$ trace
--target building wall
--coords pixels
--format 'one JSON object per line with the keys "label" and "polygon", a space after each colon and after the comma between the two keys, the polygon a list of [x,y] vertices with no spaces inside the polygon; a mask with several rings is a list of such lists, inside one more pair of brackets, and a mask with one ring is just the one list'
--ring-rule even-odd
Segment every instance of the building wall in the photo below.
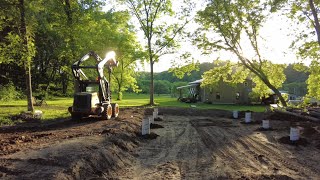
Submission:
{"label": "building wall", "polygon": [[[201,101],[204,102],[220,103],[233,104],[249,104],[250,102],[249,94],[252,90],[253,85],[251,80],[247,80],[243,83],[240,83],[235,86],[228,85],[228,84],[221,81],[219,83],[215,88],[201,88],[200,91]],[[220,98],[216,97],[220,95]]]}

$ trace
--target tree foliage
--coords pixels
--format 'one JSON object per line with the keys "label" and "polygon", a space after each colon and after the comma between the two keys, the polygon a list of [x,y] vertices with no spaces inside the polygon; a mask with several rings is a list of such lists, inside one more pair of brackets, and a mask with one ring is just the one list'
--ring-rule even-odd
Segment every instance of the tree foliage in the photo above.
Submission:
{"label": "tree foliage", "polygon": [[7,64],[14,63],[15,65],[24,67],[25,83],[27,100],[28,104],[28,111],[34,112],[34,108],[32,102],[31,70],[31,64],[35,55],[36,51],[35,50],[34,35],[37,24],[35,20],[37,12],[43,7],[41,1],[33,1],[17,0],[9,1],[5,0],[1,3],[2,9],[0,13],[0,26],[1,24],[0,32],[1,36],[0,41],[0,64]]}
{"label": "tree foliage", "polygon": [[[130,16],[128,12],[124,11],[120,12],[113,12],[110,22],[114,24],[113,28],[114,32],[114,41],[113,48],[116,52],[117,56],[116,58],[119,63],[118,67],[114,67],[112,74],[113,84],[112,82],[113,89],[117,92],[118,96],[117,99],[121,101],[123,92],[129,88],[136,93],[141,91],[137,85],[137,80],[136,82],[135,75],[136,61],[139,60],[144,59],[145,55],[140,45],[137,41],[136,34],[135,36],[134,28],[129,24]],[[120,31],[122,33],[116,33]]]}
{"label": "tree foliage", "polygon": [[[160,56],[167,54],[172,53],[178,45],[175,39],[185,26],[188,22],[187,16],[189,15],[191,4],[186,1],[180,6],[181,13],[175,12],[172,7],[172,0],[121,0],[128,6],[132,13],[137,19],[139,23],[147,42],[146,43],[146,47],[148,55],[148,61],[150,64],[150,69],[151,73],[150,80],[150,104],[153,105],[154,103],[154,79],[153,75],[154,69],[154,63],[158,61]],[[169,18],[173,20],[168,21]]]}
{"label": "tree foliage", "polygon": [[[204,79],[201,86],[205,87],[205,86],[213,88],[217,86],[221,80],[226,83],[232,86],[236,86],[237,84],[242,83],[247,79],[252,80],[255,85],[253,89],[254,94],[259,97],[265,97],[273,93],[271,92],[269,87],[255,74],[248,69],[240,63],[233,63],[230,61],[222,61],[218,60],[213,63],[215,64],[214,68],[204,73],[203,78]],[[267,77],[273,85],[277,88],[281,88],[283,83],[286,78],[284,71],[285,65],[273,64],[271,62],[265,61],[262,67],[263,72],[267,73]]]}
{"label": "tree foliage", "polygon": [[309,77],[307,81],[308,89],[308,95],[317,99],[320,99],[320,87],[319,83],[320,77],[320,65],[318,61],[312,61],[312,62],[310,66],[310,73]]}
{"label": "tree foliage", "polygon": [[319,60],[319,56],[320,32],[320,26],[318,17],[318,13],[320,2],[312,0],[273,0],[268,3],[271,5],[271,12],[281,12],[291,19],[292,19],[292,22],[298,25],[293,29],[295,34],[296,39],[292,43],[291,47],[297,50],[297,54],[304,59]]}
{"label": "tree foliage", "polygon": [[[292,43],[291,47],[297,50],[298,56],[305,60],[312,61],[309,70],[310,74],[307,81],[308,89],[308,95],[319,99],[320,98],[318,89],[320,89],[320,86],[318,82],[319,73],[320,41],[320,25],[318,16],[320,3],[319,1],[311,0],[299,0],[295,1],[289,0],[275,0],[271,2],[273,12],[274,11],[284,11],[286,15],[303,28],[301,28],[295,31],[296,39]],[[289,7],[289,11],[285,10]]]}
{"label": "tree foliage", "polygon": [[1,85],[11,82],[22,89],[26,89],[25,83],[21,83],[20,75],[25,72],[25,65],[30,66],[30,69],[33,74],[33,80],[32,87],[36,90],[36,94],[44,92],[56,95],[69,95],[73,94],[73,79],[71,71],[71,64],[78,60],[89,51],[95,50],[102,58],[107,51],[115,50],[120,63],[125,65],[115,69],[113,77],[117,78],[120,73],[126,75],[122,80],[122,91],[129,86],[133,87],[135,83],[134,75],[135,61],[141,57],[140,46],[137,42],[133,27],[129,25],[130,15],[126,12],[115,12],[112,10],[108,12],[100,11],[105,1],[95,0],[91,0],[73,1],[69,0],[53,1],[33,1],[25,0],[25,18],[27,43],[24,43],[23,35],[21,37],[21,22],[19,6],[20,0],[5,0],[0,3],[1,7],[0,18],[0,75]]}
{"label": "tree foliage", "polygon": [[[266,86],[275,92],[278,96],[282,104],[286,107],[286,103],[273,80],[269,79],[276,77],[263,67],[269,65],[269,61],[264,58],[260,52],[259,43],[259,30],[263,25],[269,13],[265,10],[266,4],[258,0],[240,0],[234,1],[214,0],[209,0],[205,9],[198,12],[197,21],[203,26],[197,31],[200,32],[196,34],[195,43],[206,52],[214,50],[222,50],[231,52],[236,55],[243,68],[247,69],[263,82]],[[244,53],[250,51],[255,55],[252,58]],[[244,38],[250,45],[243,46]],[[273,68],[277,66],[269,66],[269,68]]]}

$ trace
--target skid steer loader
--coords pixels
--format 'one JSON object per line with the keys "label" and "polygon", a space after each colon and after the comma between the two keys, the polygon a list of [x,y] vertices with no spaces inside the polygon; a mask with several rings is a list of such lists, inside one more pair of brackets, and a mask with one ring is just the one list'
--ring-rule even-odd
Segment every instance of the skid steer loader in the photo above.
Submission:
{"label": "skid steer loader", "polygon": [[[106,58],[102,59],[94,52],[92,51],[85,55],[78,61],[75,62],[72,66],[72,70],[75,80],[75,91],[74,95],[73,106],[69,107],[68,110],[71,113],[72,119],[80,119],[83,117],[87,117],[91,115],[100,117],[102,119],[109,119],[112,117],[117,117],[119,114],[119,105],[115,103],[111,103],[110,80],[110,75],[113,67],[117,66],[118,62],[115,60],[115,53],[112,51],[106,54]],[[88,78],[83,71],[85,69],[89,69],[97,74],[97,78]],[[91,56],[96,61],[94,65],[83,65],[83,62],[89,59]],[[104,75],[104,70],[105,66],[107,68],[109,76],[109,82]]]}

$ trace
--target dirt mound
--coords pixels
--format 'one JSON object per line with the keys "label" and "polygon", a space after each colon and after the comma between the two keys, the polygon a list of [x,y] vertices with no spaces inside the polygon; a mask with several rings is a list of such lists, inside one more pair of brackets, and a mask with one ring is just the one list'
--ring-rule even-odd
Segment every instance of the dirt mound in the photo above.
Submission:
{"label": "dirt mound", "polygon": [[[135,108],[131,109],[121,109],[121,114],[117,119],[100,121],[94,118],[88,118],[76,121],[68,119],[53,121],[49,123],[21,124],[18,126],[0,128],[0,178],[9,179],[81,179],[102,177],[109,178],[115,178],[119,176],[121,172],[119,169],[123,169],[134,161],[133,157],[131,153],[140,143],[140,139],[135,135],[140,133],[141,120],[145,116],[144,108]],[[153,139],[158,136],[152,133],[148,139]]]}
{"label": "dirt mound", "polygon": [[258,125],[262,123],[262,121],[252,121],[248,122],[242,121],[239,123],[246,125]]}
{"label": "dirt mound", "polygon": [[238,179],[240,180],[294,180],[294,179],[286,175],[258,175],[256,176],[248,176],[250,177],[243,176]]}
{"label": "dirt mound", "polygon": [[162,125],[151,123],[150,126],[151,130],[152,129],[164,128]]}
{"label": "dirt mound", "polygon": [[276,112],[274,112],[268,115],[268,119],[273,120],[278,120],[282,121],[280,120],[295,122],[302,121],[306,121],[306,119],[299,117],[287,114],[280,113]]}
{"label": "dirt mound", "polygon": [[154,121],[163,121],[163,119],[159,117],[155,118],[154,117]]}
{"label": "dirt mound", "polygon": [[210,110],[206,110],[190,108],[161,108],[160,107],[159,112],[161,111],[161,115],[162,113],[165,115],[185,116],[205,116],[210,117],[214,116],[219,117],[231,117],[232,113],[231,111],[221,110],[215,109]]}
{"label": "dirt mound", "polygon": [[152,133],[144,135],[138,134],[136,135],[142,139],[156,139],[159,135],[155,133],[151,132]]}
{"label": "dirt mound", "polygon": [[[74,121],[67,119],[62,119],[45,123],[27,123],[12,127],[6,127],[0,128],[0,179],[319,179],[320,166],[318,166],[320,159],[318,155],[320,148],[319,124],[303,121],[291,122],[285,119],[271,121],[271,126],[278,128],[274,131],[262,132],[257,132],[258,125],[242,125],[240,120],[231,119],[232,112],[219,110],[203,110],[180,108],[160,108],[159,110],[163,115],[163,121],[158,121],[156,126],[165,128],[152,129],[151,133],[145,136],[141,136],[141,120],[148,114],[152,113],[154,109],[138,108],[122,109],[119,117],[114,119],[101,121],[94,118],[86,118],[82,120]],[[299,127],[302,141],[295,147],[285,145],[289,140],[288,133],[292,125]],[[262,113],[253,113],[253,120],[258,121],[266,115]],[[306,146],[304,149],[298,146]]]}
{"label": "dirt mound", "polygon": [[317,127],[316,126],[308,125],[310,126],[305,125],[303,129],[301,134],[306,137],[318,136],[319,137],[320,135],[320,133],[317,129],[316,131]]}
{"label": "dirt mound", "polygon": [[152,108],[146,108],[144,112],[144,115],[148,116],[153,115],[154,109]]}
{"label": "dirt mound", "polygon": [[256,131],[274,131],[278,129],[276,129],[271,127],[267,129],[263,128],[264,127],[260,127],[255,130]]}
{"label": "dirt mound", "polygon": [[299,138],[299,140],[295,141],[291,141],[290,138],[290,136],[284,136],[286,137],[282,137],[278,139],[279,142],[285,144],[287,144],[295,146],[300,146],[298,145],[303,146],[308,146],[306,145],[311,144],[306,140],[308,139],[303,138]]}

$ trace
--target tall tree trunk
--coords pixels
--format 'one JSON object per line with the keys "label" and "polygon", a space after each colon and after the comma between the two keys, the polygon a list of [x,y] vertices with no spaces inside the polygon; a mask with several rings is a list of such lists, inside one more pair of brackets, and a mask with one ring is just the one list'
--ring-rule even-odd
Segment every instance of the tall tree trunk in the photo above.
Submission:
{"label": "tall tree trunk", "polygon": [[[71,55],[70,59],[73,60],[75,59],[75,40],[73,34],[73,22],[72,11],[71,7],[70,0],[64,0],[64,8],[67,19],[67,25],[69,29],[68,35],[70,39]],[[66,94],[67,92],[69,77],[68,73],[66,72],[64,72],[63,77],[63,87],[64,91],[63,94]],[[71,65],[70,62],[71,61],[66,60],[65,63],[66,64],[69,66]]]}
{"label": "tall tree trunk", "polygon": [[122,100],[122,94],[121,89],[121,85],[119,82],[118,87],[118,96],[117,100]]}
{"label": "tall tree trunk", "polygon": [[265,84],[273,91],[274,91],[274,92],[278,97],[281,103],[284,107],[287,107],[287,103],[286,101],[281,94],[279,90],[272,85],[269,81],[264,81]]}
{"label": "tall tree trunk", "polygon": [[312,12],[312,14],[314,18],[314,27],[316,31],[317,35],[318,43],[320,46],[320,26],[318,17],[317,12],[317,11],[314,5],[314,1],[313,0],[309,0],[309,4]]}
{"label": "tall tree trunk", "polygon": [[123,76],[124,68],[124,64],[125,63],[121,62],[121,73],[120,80],[117,78],[115,78],[117,82],[118,86],[118,96],[117,100],[122,100],[122,90]]}
{"label": "tall tree trunk", "polygon": [[154,83],[153,68],[153,63],[154,65],[152,52],[151,45],[151,38],[148,38],[148,50],[149,54],[150,68],[150,104],[151,106],[154,105]]}
{"label": "tall tree trunk", "polygon": [[27,89],[26,87],[27,98],[28,106],[28,111],[34,112],[34,108],[32,100],[32,90],[31,71],[31,67],[30,62],[25,62],[25,68],[26,84]]}
{"label": "tall tree trunk", "polygon": [[65,96],[67,92],[67,90],[68,86],[67,88],[68,81],[67,80],[67,76],[66,72],[63,72],[62,75],[62,92]]}
{"label": "tall tree trunk", "polygon": [[50,76],[47,80],[46,89],[45,87],[46,99],[49,92],[49,88],[50,84],[53,80],[56,74],[57,70],[57,66],[55,64],[55,67],[54,65]]}
{"label": "tall tree trunk", "polygon": [[26,91],[28,106],[28,111],[34,112],[34,109],[32,101],[32,94],[31,75],[31,61],[30,63],[26,56],[28,56],[28,41],[26,25],[25,18],[25,13],[24,0],[19,0],[20,19],[20,29],[21,37],[23,41],[23,55],[22,57],[27,59],[21,59],[25,62],[24,63],[26,86]]}
{"label": "tall tree trunk", "polygon": [[151,69],[150,74],[151,72],[150,76],[151,80],[150,78],[150,105],[154,105],[154,83],[153,68],[153,62],[154,61],[150,60],[150,71]]}
{"label": "tall tree trunk", "polygon": [[280,101],[284,107],[287,107],[287,103],[286,102],[282,96],[279,90],[273,85],[270,82],[266,76],[262,71],[261,69],[256,69],[258,68],[253,67],[252,63],[247,63],[251,61],[247,61],[243,56],[241,56],[239,52],[233,49],[233,51],[237,56],[243,65],[246,67],[253,73],[257,76],[258,76],[261,81],[277,95]]}

